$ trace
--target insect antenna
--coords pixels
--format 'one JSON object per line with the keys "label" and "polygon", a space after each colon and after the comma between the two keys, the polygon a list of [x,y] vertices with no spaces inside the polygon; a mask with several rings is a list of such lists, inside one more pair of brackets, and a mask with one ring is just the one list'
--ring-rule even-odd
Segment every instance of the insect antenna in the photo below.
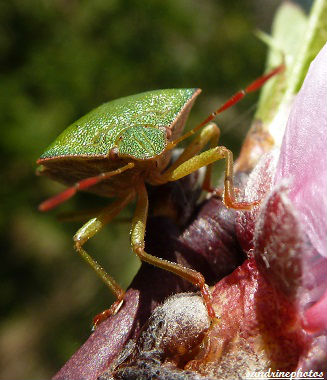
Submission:
{"label": "insect antenna", "polygon": [[134,163],[129,163],[122,167],[112,171],[100,173],[99,175],[92,177],[86,178],[76,183],[62,192],[47,200],[41,203],[38,208],[41,211],[48,211],[56,207],[60,204],[64,202],[74,196],[78,191],[87,189],[99,183],[100,182],[134,167]]}
{"label": "insect antenna", "polygon": [[255,80],[251,83],[244,89],[240,90],[233,95],[219,108],[213,112],[203,121],[198,125],[177,139],[173,141],[169,144],[168,149],[171,149],[185,139],[191,136],[211,121],[215,119],[216,116],[229,108],[240,101],[247,94],[256,91],[262,87],[269,79],[276,75],[280,73],[285,69],[285,65],[283,63],[277,67],[266,74],[263,75]]}

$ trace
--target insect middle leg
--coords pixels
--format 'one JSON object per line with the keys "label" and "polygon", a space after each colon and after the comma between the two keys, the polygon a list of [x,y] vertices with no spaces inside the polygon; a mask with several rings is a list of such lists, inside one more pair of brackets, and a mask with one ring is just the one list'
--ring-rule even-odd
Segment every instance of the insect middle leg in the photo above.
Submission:
{"label": "insect middle leg", "polygon": [[146,224],[148,212],[148,198],[146,189],[144,183],[138,183],[137,192],[137,203],[135,212],[132,223],[131,238],[131,242],[133,250],[139,258],[143,261],[173,273],[186,280],[198,287],[200,290],[208,311],[209,316],[214,319],[215,313],[212,307],[210,295],[206,284],[204,278],[201,273],[176,263],[153,256],[144,250],[145,244],[144,240]]}
{"label": "insect middle leg", "polygon": [[109,309],[95,317],[93,327],[94,329],[99,322],[105,319],[110,315],[115,314],[119,308],[124,297],[125,292],[118,284],[103,268],[100,264],[99,264],[84,250],[83,245],[98,232],[108,223],[133,199],[134,195],[131,193],[124,198],[116,201],[102,210],[97,217],[91,219],[80,228],[74,236],[74,247],[80,255],[93,269],[96,273],[115,295],[117,299]]}

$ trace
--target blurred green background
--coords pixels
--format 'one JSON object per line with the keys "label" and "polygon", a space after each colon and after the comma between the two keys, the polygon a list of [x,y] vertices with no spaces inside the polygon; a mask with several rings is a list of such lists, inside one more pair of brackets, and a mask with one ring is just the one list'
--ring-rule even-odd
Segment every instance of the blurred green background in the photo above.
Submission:
{"label": "blurred green background", "polygon": [[[108,0],[79,1],[75,0],[14,0],[0,2],[0,57],[1,193],[0,233],[1,237],[1,262],[0,379],[43,379],[51,377],[89,335],[92,317],[110,305],[113,299],[105,287],[73,251],[72,236],[82,223],[59,223],[54,213],[42,214],[37,211],[37,204],[63,188],[45,178],[35,177],[35,161],[51,141],[69,124],[99,104],[112,99],[152,89],[175,87],[199,87],[204,90],[190,117],[188,125],[195,125],[233,93],[263,72],[267,47],[252,34],[256,28],[269,32],[274,12],[280,1],[267,0],[259,1],[168,0],[162,1]],[[127,287],[139,265],[129,250],[129,224],[113,223],[88,244],[88,249],[123,286]],[[221,143],[228,146],[237,154],[257,100],[257,95],[252,95],[219,118],[223,133]],[[81,209],[103,204],[103,200],[84,194],[80,194],[61,207],[59,211]],[[123,215],[131,214],[129,209]]]}

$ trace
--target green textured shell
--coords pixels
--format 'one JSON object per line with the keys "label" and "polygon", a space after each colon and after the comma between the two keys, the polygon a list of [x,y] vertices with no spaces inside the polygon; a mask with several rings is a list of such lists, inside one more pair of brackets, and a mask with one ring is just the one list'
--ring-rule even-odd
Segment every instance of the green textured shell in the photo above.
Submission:
{"label": "green textured shell", "polygon": [[170,127],[176,120],[198,90],[194,89],[170,89],[150,91],[114,100],[104,104],[93,110],[75,122],[62,132],[41,156],[39,160],[66,157],[106,157],[112,148],[117,148],[119,156],[137,159],[145,159],[157,156],[163,152],[167,143],[166,132],[164,127]]}

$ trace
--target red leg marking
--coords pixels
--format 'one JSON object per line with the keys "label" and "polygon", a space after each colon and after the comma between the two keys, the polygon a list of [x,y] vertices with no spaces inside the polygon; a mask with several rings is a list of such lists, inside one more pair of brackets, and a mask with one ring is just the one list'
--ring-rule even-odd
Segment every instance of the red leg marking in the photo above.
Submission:
{"label": "red leg marking", "polygon": [[207,309],[208,314],[211,319],[216,318],[216,315],[214,310],[212,304],[211,294],[210,293],[207,285],[205,284],[200,287],[200,291],[206,307]]}
{"label": "red leg marking", "polygon": [[253,207],[261,203],[261,200],[257,200],[252,202],[238,202],[233,199],[230,198],[226,196],[224,198],[224,203],[226,207],[231,208],[237,210],[245,210],[249,211],[253,209]]}
{"label": "red leg marking", "polygon": [[92,331],[96,331],[95,330],[98,326],[101,323],[107,319],[111,316],[116,314],[118,312],[122,305],[124,300],[123,299],[119,299],[113,303],[109,309],[107,309],[100,313],[96,315],[93,319],[92,327]]}

